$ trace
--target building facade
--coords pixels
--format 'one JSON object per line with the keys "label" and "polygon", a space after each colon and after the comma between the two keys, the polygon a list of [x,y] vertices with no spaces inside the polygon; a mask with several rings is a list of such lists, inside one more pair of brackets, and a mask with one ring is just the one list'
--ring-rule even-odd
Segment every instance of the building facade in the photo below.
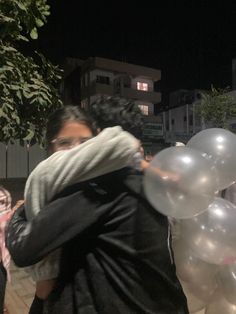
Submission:
{"label": "building facade", "polygon": [[[162,148],[160,145],[164,142],[163,135],[163,131],[162,114],[155,115],[155,106],[159,105],[161,101],[161,93],[156,91],[153,85],[161,79],[161,71],[154,69],[122,62],[103,58],[91,58],[84,60],[67,58],[64,68],[64,79],[61,88],[65,104],[81,105],[86,110],[92,102],[102,95],[109,96],[117,96],[122,98],[134,100],[139,106],[145,117],[145,126],[143,132],[143,142],[145,150],[154,154]],[[37,145],[31,146],[21,146],[17,140],[14,144],[6,145],[0,142],[0,180],[14,180],[16,178],[26,178],[39,162],[43,160],[46,156],[46,151]]]}
{"label": "building facade", "polygon": [[[201,97],[201,90],[179,90],[170,94],[169,109],[163,112],[163,126],[165,141],[167,144],[172,145],[176,142],[181,142],[185,143],[195,134],[202,130],[202,129],[215,127],[209,123],[205,123],[201,117],[197,108],[200,103]],[[234,132],[236,132],[236,117],[229,119],[229,123],[230,129]],[[228,93],[236,102],[236,92],[235,90]]]}
{"label": "building facade", "polygon": [[168,109],[163,112],[163,125],[165,141],[167,143],[170,145],[174,145],[175,142],[181,142],[186,143],[195,133],[199,132],[202,128],[202,122],[200,117],[196,109],[200,101],[201,97],[201,90],[186,90],[182,89],[172,92],[169,97],[169,102]]}
{"label": "building facade", "polygon": [[64,100],[66,104],[81,104],[81,108],[88,109],[91,103],[102,95],[107,96],[115,96],[129,100],[133,100],[140,108],[144,116],[145,123],[142,138],[145,149],[154,153],[160,149],[164,141],[163,139],[164,132],[163,127],[162,114],[155,115],[157,106],[161,104],[161,93],[154,88],[156,82],[161,81],[161,71],[159,70],[109,59],[93,57],[84,61],[76,59],[67,59],[64,84]]}

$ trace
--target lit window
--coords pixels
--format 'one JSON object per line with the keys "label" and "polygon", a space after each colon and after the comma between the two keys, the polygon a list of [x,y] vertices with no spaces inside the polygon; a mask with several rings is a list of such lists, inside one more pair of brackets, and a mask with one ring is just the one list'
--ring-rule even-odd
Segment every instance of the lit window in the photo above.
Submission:
{"label": "lit window", "polygon": [[139,105],[139,107],[143,115],[148,115],[148,109],[149,109],[148,105]]}
{"label": "lit window", "polygon": [[140,90],[144,91],[148,91],[148,84],[146,83],[141,82],[137,82],[137,89]]}

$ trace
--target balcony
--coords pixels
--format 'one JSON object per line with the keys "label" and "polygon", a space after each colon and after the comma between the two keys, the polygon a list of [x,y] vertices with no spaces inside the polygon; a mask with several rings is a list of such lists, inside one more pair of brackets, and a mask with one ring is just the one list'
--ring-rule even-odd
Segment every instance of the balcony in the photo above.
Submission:
{"label": "balcony", "polygon": [[114,92],[114,90],[113,85],[104,84],[98,83],[96,81],[92,81],[89,86],[82,88],[81,91],[82,99],[89,96],[98,95],[96,94],[104,95],[113,96]]}
{"label": "balcony", "polygon": [[130,99],[146,101],[152,103],[160,103],[161,101],[161,93],[148,91],[144,91],[128,88],[124,88],[121,96],[125,98]]}
{"label": "balcony", "polygon": [[130,88],[127,87],[121,88],[114,87],[113,84],[104,84],[94,81],[89,84],[91,85],[81,88],[81,93],[82,99],[91,96],[98,94],[103,95],[113,96],[114,95],[124,98],[128,99],[137,100],[153,103],[160,103],[161,101],[161,93],[150,91],[143,91]]}

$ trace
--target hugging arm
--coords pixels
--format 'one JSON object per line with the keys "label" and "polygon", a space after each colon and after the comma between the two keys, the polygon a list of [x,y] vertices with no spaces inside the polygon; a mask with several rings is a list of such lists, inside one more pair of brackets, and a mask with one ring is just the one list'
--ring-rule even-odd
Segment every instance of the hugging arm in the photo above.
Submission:
{"label": "hugging arm", "polygon": [[60,198],[51,203],[34,218],[30,221],[27,221],[25,215],[23,206],[18,209],[14,214],[8,225],[6,233],[6,244],[14,262],[20,267],[25,267],[38,262],[49,253],[53,251],[71,239],[85,232],[88,228],[92,228],[98,221],[98,219],[104,213],[104,209],[100,209],[83,197],[78,198],[82,192],[80,191],[71,195]]}
{"label": "hugging arm", "polygon": [[31,219],[47,204],[59,193],[67,187],[76,183],[88,180],[122,168],[128,165],[132,162],[133,158],[139,147],[139,141],[127,132],[123,131],[120,126],[105,129],[97,136],[80,145],[69,150],[56,152],[48,158],[40,163],[32,172],[27,181],[25,189],[25,202],[27,219]]}

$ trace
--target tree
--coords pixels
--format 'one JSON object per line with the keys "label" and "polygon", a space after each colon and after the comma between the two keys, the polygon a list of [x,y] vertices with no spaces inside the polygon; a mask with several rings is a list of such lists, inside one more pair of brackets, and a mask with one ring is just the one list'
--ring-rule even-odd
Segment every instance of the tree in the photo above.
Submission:
{"label": "tree", "polygon": [[229,128],[229,118],[236,117],[236,106],[234,98],[230,96],[228,88],[222,89],[217,89],[211,86],[211,90],[207,92],[201,92],[201,98],[198,110],[205,123],[210,123],[214,127],[225,128]]}
{"label": "tree", "polygon": [[48,115],[57,108],[62,106],[59,93],[59,85],[61,78],[61,70],[50,62],[42,55],[38,53],[34,53],[34,58],[24,55],[19,48],[19,42],[38,38],[38,28],[43,26],[47,21],[47,17],[50,13],[50,8],[47,4],[47,0],[1,0],[0,5],[0,126],[0,141],[6,143],[19,139],[23,142],[37,143],[41,144],[43,143],[45,127]]}

